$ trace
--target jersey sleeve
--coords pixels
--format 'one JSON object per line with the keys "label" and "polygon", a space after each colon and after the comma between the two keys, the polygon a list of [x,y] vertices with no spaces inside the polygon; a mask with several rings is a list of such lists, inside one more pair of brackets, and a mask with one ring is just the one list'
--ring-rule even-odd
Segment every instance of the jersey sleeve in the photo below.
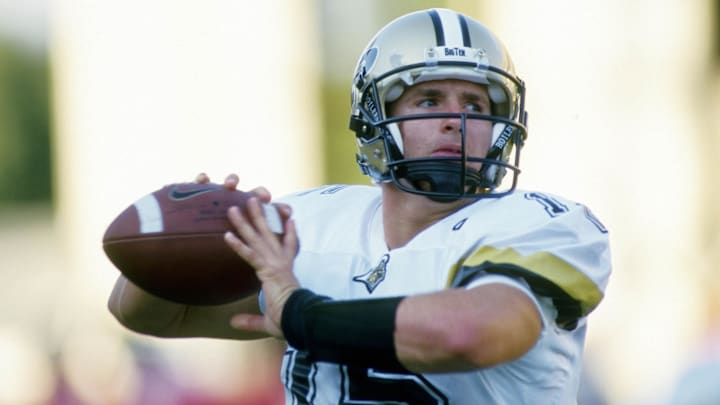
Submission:
{"label": "jersey sleeve", "polygon": [[458,266],[451,278],[451,287],[462,287],[485,275],[496,274],[525,280],[535,295],[551,298],[557,311],[556,324],[566,329],[574,329],[581,318],[589,314],[602,300],[611,269],[609,244],[607,231],[585,206],[566,204],[566,210],[549,215],[541,221],[534,222],[521,231],[512,232],[487,240],[481,240]]}

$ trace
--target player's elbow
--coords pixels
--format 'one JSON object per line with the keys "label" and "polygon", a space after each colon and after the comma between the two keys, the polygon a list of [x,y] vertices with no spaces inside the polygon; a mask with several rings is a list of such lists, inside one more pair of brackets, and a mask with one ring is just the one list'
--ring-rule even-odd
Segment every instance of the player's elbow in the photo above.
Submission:
{"label": "player's elbow", "polygon": [[150,334],[146,327],[140,323],[136,322],[136,321],[132,316],[128,316],[122,309],[111,300],[108,303],[108,311],[112,314],[119,324],[128,329],[135,332],[145,334]]}
{"label": "player's elbow", "polygon": [[456,335],[448,345],[451,355],[474,368],[486,368],[518,359],[529,351],[536,343],[538,334],[531,331],[520,333],[507,333],[497,330],[485,330],[479,333],[460,334],[459,339]]}
{"label": "player's elbow", "polygon": [[454,358],[459,364],[466,364],[468,368],[486,368],[518,359],[532,349],[540,336],[542,324],[536,312],[535,313],[521,314],[513,319],[497,320],[493,322],[480,322],[455,329],[454,333],[448,333],[444,338],[445,349],[450,358]]}
{"label": "player's elbow", "polygon": [[106,304],[109,311],[121,325],[130,330],[142,334],[161,337],[169,337],[173,336],[172,329],[184,315],[184,306],[178,305],[173,305],[172,310],[161,311],[157,309],[157,305],[151,305],[142,299],[142,295],[138,295],[134,290],[132,286],[128,286],[125,279],[120,277]]}
{"label": "player's elbow", "polygon": [[107,309],[121,325],[131,330],[136,331],[137,326],[136,326],[132,315],[123,305],[123,301],[121,293],[116,284],[116,287],[111,294],[107,303]]}
{"label": "player's elbow", "polygon": [[146,335],[161,337],[174,337],[177,335],[172,332],[172,325],[176,324],[176,317],[169,319],[165,317],[161,318],[148,313],[135,310],[131,308],[116,304],[111,299],[108,303],[108,308],[110,312],[122,326],[134,332]]}

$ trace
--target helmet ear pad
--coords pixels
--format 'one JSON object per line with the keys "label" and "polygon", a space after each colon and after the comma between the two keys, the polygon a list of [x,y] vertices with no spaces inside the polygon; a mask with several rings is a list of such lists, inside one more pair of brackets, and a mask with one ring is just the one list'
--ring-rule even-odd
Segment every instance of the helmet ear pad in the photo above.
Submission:
{"label": "helmet ear pad", "polygon": [[396,124],[388,124],[397,135],[391,134],[391,130],[384,126],[371,126],[368,122],[361,119],[351,119],[351,127],[356,133],[356,138],[358,146],[358,151],[356,158],[363,174],[369,175],[374,183],[389,182],[393,180],[388,162],[394,162],[403,160],[402,147],[402,138]]}

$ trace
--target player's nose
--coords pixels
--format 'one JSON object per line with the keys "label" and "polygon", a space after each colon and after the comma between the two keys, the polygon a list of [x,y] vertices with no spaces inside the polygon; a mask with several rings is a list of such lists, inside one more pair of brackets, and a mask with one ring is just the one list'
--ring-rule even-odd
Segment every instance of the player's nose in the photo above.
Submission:
{"label": "player's nose", "polygon": [[456,115],[448,116],[442,119],[442,128],[444,132],[457,132],[459,133],[462,127],[462,117],[460,114],[463,112],[459,109],[449,109],[446,113],[454,114],[458,114]]}

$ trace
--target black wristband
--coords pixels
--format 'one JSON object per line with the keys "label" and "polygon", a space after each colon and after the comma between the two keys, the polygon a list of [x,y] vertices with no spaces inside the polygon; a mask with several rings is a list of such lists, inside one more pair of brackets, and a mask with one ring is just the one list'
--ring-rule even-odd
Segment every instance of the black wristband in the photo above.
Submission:
{"label": "black wristband", "polygon": [[292,293],[284,305],[282,313],[281,326],[284,336],[288,343],[299,350],[307,350],[307,338],[305,317],[303,312],[312,307],[312,305],[320,302],[332,300],[328,297],[315,295],[312,291],[305,289],[298,289]]}
{"label": "black wristband", "polygon": [[290,296],[283,309],[281,325],[285,337],[289,344],[299,350],[307,351],[313,360],[352,365],[404,373],[408,372],[398,360],[394,344],[395,317],[398,305],[404,297],[373,299],[335,301],[326,296],[319,296],[306,289],[299,289]]}

